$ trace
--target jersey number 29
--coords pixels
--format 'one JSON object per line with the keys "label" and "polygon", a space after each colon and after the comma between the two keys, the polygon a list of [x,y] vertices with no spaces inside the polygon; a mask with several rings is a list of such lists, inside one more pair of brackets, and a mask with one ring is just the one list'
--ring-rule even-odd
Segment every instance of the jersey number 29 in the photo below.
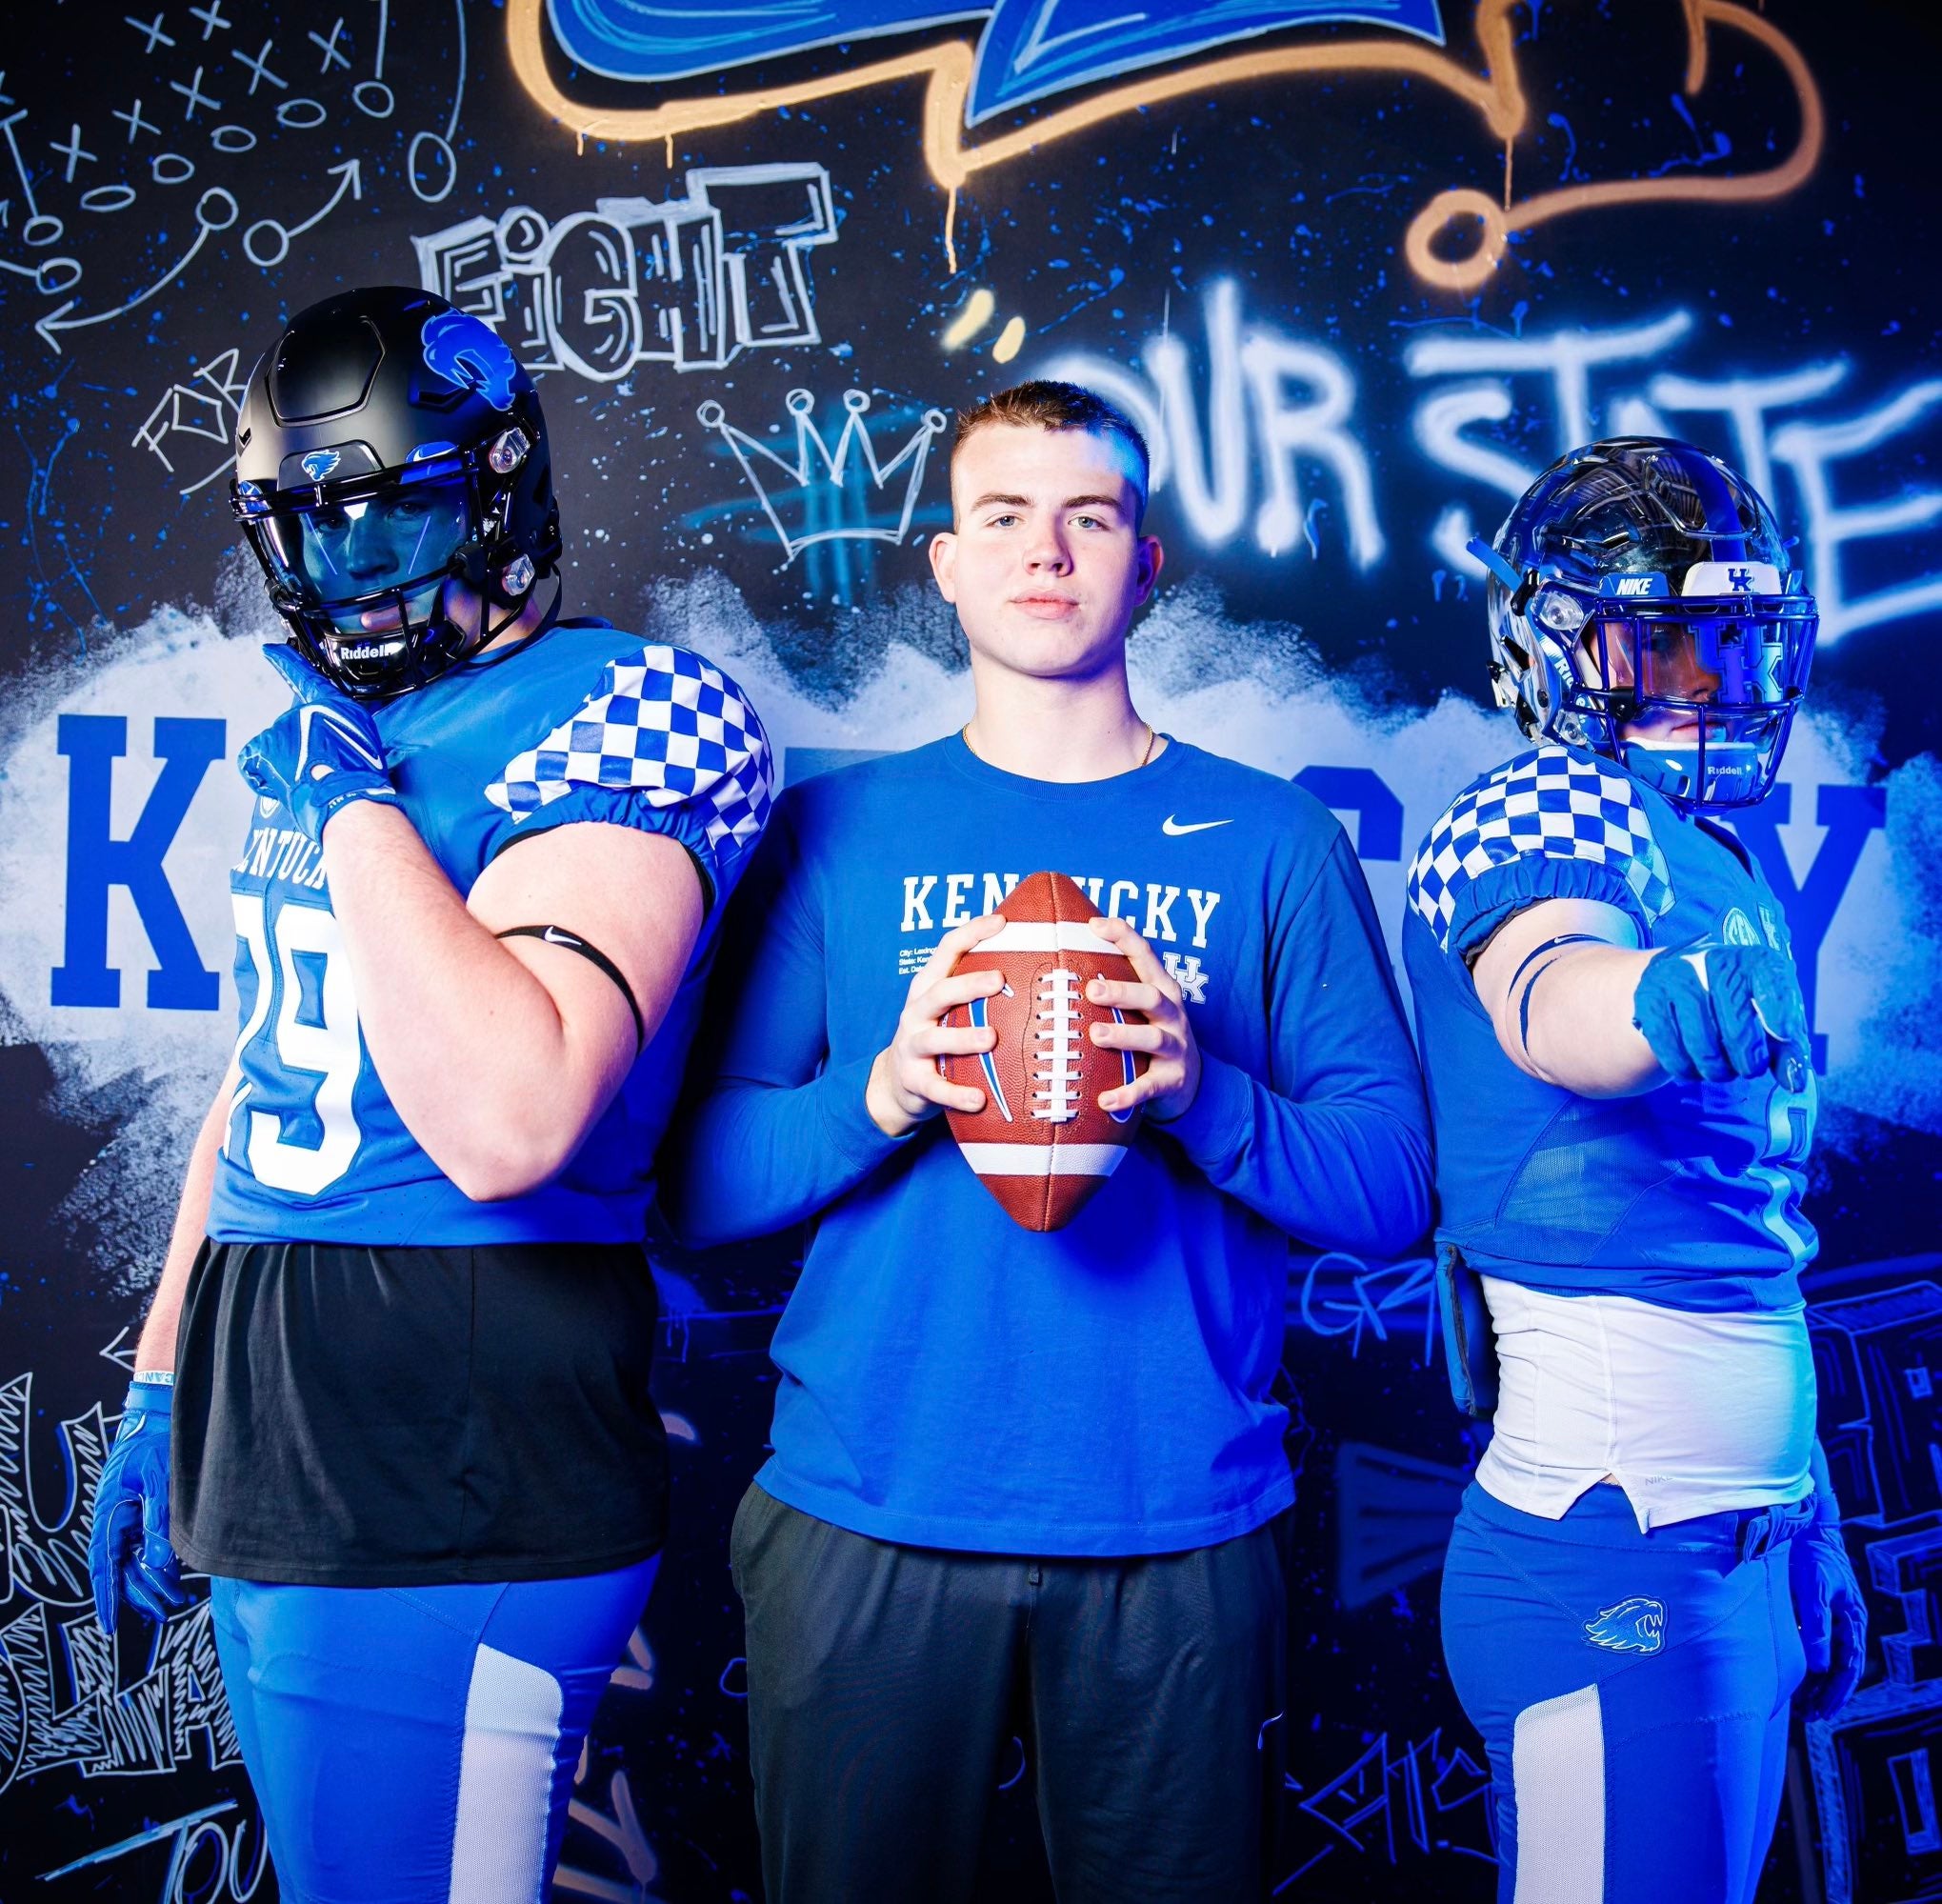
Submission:
{"label": "jersey number 29", "polygon": [[[308,1073],[316,1080],[310,1108],[321,1129],[321,1141],[314,1147],[289,1141],[284,1125],[296,1107],[267,1111],[250,1104],[252,1084],[247,1075],[231,1102],[225,1152],[268,1188],[312,1197],[338,1180],[351,1167],[362,1138],[353,1109],[353,1091],[361,1068],[362,1050],[349,964],[336,916],[323,908],[285,902],[277,911],[273,933],[262,893],[235,892],[233,898],[237,932],[256,974],[255,1000],[238,1036],[238,1053],[266,1032],[274,1052],[273,1066],[258,1067],[300,1085],[292,1073]],[[306,989],[296,965],[300,955],[313,962],[315,1006],[309,1023],[302,1016]],[[247,1132],[241,1159],[234,1149],[237,1113],[247,1113]]]}

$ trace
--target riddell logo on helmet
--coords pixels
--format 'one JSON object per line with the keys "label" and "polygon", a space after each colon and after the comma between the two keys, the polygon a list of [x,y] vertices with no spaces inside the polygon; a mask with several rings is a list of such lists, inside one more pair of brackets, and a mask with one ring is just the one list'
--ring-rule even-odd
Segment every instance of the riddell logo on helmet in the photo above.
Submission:
{"label": "riddell logo on helmet", "polygon": [[383,641],[362,642],[348,646],[339,646],[335,651],[341,661],[370,661],[387,659],[401,651],[404,646],[402,639],[394,638]]}

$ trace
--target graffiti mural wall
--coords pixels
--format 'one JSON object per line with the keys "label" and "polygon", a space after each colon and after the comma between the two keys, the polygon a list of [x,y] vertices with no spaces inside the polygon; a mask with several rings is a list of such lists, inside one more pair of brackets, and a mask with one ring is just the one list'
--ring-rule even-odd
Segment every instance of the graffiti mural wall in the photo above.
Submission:
{"label": "graffiti mural wall", "polygon": [[[226,508],[230,430],[249,368],[286,314],[348,283],[421,282],[492,323],[541,381],[569,535],[568,607],[696,646],[755,697],[791,779],[946,732],[970,711],[963,649],[922,547],[948,519],[942,432],[952,406],[1030,374],[1081,379],[1128,408],[1151,438],[1168,577],[1131,648],[1137,706],[1162,728],[1302,782],[1343,815],[1393,935],[1407,856],[1451,791],[1512,744],[1485,700],[1481,575],[1462,550],[1562,448],[1615,430],[1687,434],[1735,460],[1778,505],[1823,608],[1812,698],[1773,796],[1738,825],[1786,905],[1808,986],[1825,1106],[1812,1207],[1824,1251],[1808,1282],[1827,1440],[1874,1624],[1868,1680],[1838,1723],[1800,1732],[1763,1899],[1942,1900],[1942,895],[1933,875],[1942,831],[1942,386],[1925,125],[1942,32],[1926,7],[1742,0],[1290,0],[1132,10],[1083,0],[742,6],[731,19],[596,0],[145,0],[131,10],[73,1],[14,10],[0,33],[0,1896],[233,1899],[274,1894],[201,1598],[165,1627],[96,1632],[84,1562],[93,1491],[189,1148],[235,1032],[227,877],[250,808],[230,761],[283,698],[256,649],[277,631]],[[1483,1755],[1443,1677],[1433,1619],[1442,1544],[1478,1434],[1448,1407],[1428,1263],[1291,1256],[1284,1383],[1300,1481],[1283,1896],[1492,1895]],[[711,1257],[657,1250],[666,1320],[657,1397],[673,1435],[678,1508],[669,1560],[580,1766],[558,1894],[682,1904],[758,1895],[727,1522],[768,1429],[768,1337],[793,1273],[785,1239]],[[993,1895],[1046,1897],[1023,1741],[996,1782],[988,1862]],[[1205,987],[1189,915],[1157,890],[1108,896],[1158,944],[1191,998]],[[944,866],[912,879],[908,930],[935,933],[965,900]]]}

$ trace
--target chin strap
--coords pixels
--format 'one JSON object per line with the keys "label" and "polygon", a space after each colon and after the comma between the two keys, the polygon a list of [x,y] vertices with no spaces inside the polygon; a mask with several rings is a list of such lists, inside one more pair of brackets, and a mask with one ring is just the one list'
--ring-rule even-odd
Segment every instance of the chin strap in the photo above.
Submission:
{"label": "chin strap", "polygon": [[[535,639],[552,627],[558,621],[563,600],[563,582],[556,569],[541,579],[552,583],[551,596],[529,639]],[[494,626],[489,628],[475,648],[468,652],[476,652],[508,631],[525,611],[538,585],[536,582],[517,602],[510,606],[507,615]]]}
{"label": "chin strap", "polygon": [[[537,582],[519,599],[507,605],[504,614],[495,621],[491,619],[491,599],[476,590],[482,606],[482,626],[478,635],[455,649],[449,666],[455,666],[477,654],[510,631],[524,613],[537,589]],[[552,594],[531,638],[535,638],[557,622],[563,598],[563,583],[556,570],[540,579],[552,582]],[[446,611],[443,589],[433,614],[447,626],[454,629],[458,626]],[[446,588],[455,581],[471,586],[466,575],[449,576]]]}

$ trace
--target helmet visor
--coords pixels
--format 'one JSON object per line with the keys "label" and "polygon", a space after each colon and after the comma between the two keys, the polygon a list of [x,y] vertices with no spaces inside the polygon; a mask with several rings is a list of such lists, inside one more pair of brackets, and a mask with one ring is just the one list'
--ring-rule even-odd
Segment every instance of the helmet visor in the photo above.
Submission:
{"label": "helmet visor", "polygon": [[332,498],[276,510],[253,518],[274,564],[312,611],[325,614],[341,633],[378,633],[430,615],[452,557],[470,531],[470,490],[461,478],[405,484],[355,499]]}
{"label": "helmet visor", "polygon": [[1584,635],[1586,685],[1635,703],[1641,712],[1653,705],[1749,712],[1769,711],[1793,702],[1805,688],[1817,621],[1809,605],[1805,613],[1694,613],[1695,605],[1683,604],[1673,612],[1612,614],[1601,609]]}
{"label": "helmet visor", "polygon": [[1606,717],[1622,757],[1634,772],[1674,797],[1703,808],[1737,807],[1760,799],[1771,785],[1811,666],[1817,618],[1811,599],[1780,597],[1747,603],[1684,602],[1661,611],[1613,613],[1602,603],[1582,634],[1578,653],[1583,698]]}

